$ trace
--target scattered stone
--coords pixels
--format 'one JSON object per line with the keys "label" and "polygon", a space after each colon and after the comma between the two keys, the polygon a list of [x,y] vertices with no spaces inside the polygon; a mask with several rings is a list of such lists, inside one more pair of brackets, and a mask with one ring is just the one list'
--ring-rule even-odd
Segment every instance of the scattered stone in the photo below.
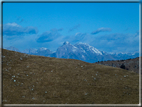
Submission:
{"label": "scattered stone", "polygon": [[16,80],[13,81],[16,82]]}
{"label": "scattered stone", "polygon": [[3,100],[3,102],[7,102],[7,100]]}
{"label": "scattered stone", "polygon": [[47,93],[47,91],[44,92]]}
{"label": "scattered stone", "polygon": [[86,96],[88,93],[85,93]]}
{"label": "scattered stone", "polygon": [[93,79],[96,80],[96,78]]}
{"label": "scattered stone", "polygon": [[125,74],[124,77],[126,77]]}
{"label": "scattered stone", "polygon": [[28,76],[28,75],[27,74],[27,76]]}
{"label": "scattered stone", "polygon": [[36,98],[32,97],[33,100]]}
{"label": "scattered stone", "polygon": [[83,67],[82,65],[81,67]]}
{"label": "scattered stone", "polygon": [[19,59],[22,60],[22,58]]}
{"label": "scattered stone", "polygon": [[24,98],[25,98],[25,96],[21,96]]}
{"label": "scattered stone", "polygon": [[97,74],[96,75],[97,77]]}
{"label": "scattered stone", "polygon": [[50,71],[53,72],[53,70]]}

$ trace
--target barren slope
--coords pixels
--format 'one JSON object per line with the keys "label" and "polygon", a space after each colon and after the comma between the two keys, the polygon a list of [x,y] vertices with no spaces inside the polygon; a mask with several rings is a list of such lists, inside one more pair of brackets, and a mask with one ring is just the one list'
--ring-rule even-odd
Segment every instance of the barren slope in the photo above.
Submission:
{"label": "barren slope", "polygon": [[139,84],[139,77],[137,73],[132,72],[118,68],[111,67],[102,65],[96,64],[87,63],[82,61],[70,59],[64,59],[44,57],[40,56],[28,55],[12,51],[3,50],[3,74],[2,72],[3,78],[3,104],[29,104],[33,103],[38,104],[66,104],[64,103],[71,104],[139,104],[139,92],[138,88]]}

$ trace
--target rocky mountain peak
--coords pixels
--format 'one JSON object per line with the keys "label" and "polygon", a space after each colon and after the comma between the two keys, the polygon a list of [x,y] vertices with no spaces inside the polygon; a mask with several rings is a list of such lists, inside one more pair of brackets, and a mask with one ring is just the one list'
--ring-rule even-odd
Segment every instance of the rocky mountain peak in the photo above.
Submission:
{"label": "rocky mountain peak", "polygon": [[71,44],[67,41],[66,41],[62,44],[65,45],[69,45]]}

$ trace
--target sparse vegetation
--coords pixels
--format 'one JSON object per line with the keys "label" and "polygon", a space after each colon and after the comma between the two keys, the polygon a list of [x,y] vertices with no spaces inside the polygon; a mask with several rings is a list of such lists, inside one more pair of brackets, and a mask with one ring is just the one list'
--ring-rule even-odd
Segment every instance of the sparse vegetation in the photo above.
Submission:
{"label": "sparse vegetation", "polygon": [[105,65],[109,66],[116,67],[128,70],[138,73],[139,73],[139,56],[138,58],[123,60],[115,60],[109,61],[103,62],[105,61],[97,62],[97,64]]}
{"label": "sparse vegetation", "polygon": [[120,67],[120,68],[125,69],[125,66],[123,62],[121,66]]}
{"label": "sparse vegetation", "polygon": [[3,61],[2,65],[3,67],[2,72],[3,78],[3,87],[2,98],[3,104],[139,104],[139,76],[137,73],[118,68],[107,66],[96,64],[87,63],[82,61],[71,59],[63,59],[46,57],[31,55],[29,55],[3,49]]}

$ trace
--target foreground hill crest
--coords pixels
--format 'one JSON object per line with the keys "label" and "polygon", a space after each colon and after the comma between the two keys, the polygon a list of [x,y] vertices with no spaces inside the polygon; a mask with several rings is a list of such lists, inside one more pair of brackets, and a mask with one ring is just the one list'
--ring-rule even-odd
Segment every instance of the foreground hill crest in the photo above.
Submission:
{"label": "foreground hill crest", "polygon": [[10,51],[3,49],[2,54],[2,58],[3,58],[2,62],[3,70],[2,68],[3,81],[2,85],[3,91],[2,95],[3,100],[3,104],[139,104],[139,76],[137,73],[121,69],[97,64],[93,64],[73,59],[64,59],[47,57],[31,55],[21,53],[13,51]]}

